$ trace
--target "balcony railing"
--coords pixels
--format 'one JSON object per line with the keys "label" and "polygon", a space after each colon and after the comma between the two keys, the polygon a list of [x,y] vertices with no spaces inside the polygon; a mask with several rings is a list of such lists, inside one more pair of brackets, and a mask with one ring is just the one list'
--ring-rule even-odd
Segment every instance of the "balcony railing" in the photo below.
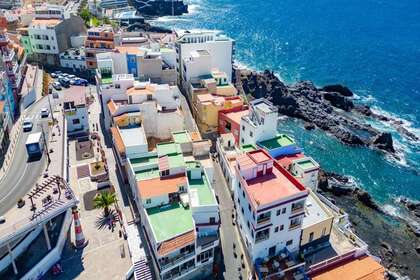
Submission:
{"label": "balcony railing", "polygon": [[258,243],[263,241],[269,239],[269,234],[265,234],[263,235],[257,236],[255,240],[255,243]]}
{"label": "balcony railing", "polygon": [[270,221],[271,219],[271,217],[269,216],[267,217],[259,218],[257,221],[257,223],[258,225],[266,223]]}
{"label": "balcony railing", "polygon": [[302,205],[298,207],[296,207],[291,209],[291,214],[293,214],[304,211],[304,206]]}
{"label": "balcony railing", "polygon": [[173,258],[169,259],[166,261],[159,261],[159,263],[162,271],[169,268],[195,255],[195,251],[193,251],[193,252],[181,254]]}
{"label": "balcony railing", "polygon": [[293,230],[300,227],[301,225],[301,223],[296,223],[298,224],[291,224],[289,228],[289,231]]}

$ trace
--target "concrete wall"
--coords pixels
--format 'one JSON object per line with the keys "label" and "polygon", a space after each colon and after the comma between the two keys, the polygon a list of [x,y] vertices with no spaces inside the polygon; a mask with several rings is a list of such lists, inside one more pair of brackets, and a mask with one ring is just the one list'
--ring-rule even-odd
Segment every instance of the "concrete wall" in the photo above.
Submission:
{"label": "concrete wall", "polygon": [[[142,202],[145,208],[152,208],[157,206],[164,205],[169,203],[169,198],[167,194],[166,195],[158,196],[157,196],[150,198],[150,203],[147,203],[147,199],[142,199]],[[140,182],[140,187],[141,185],[141,180]]]}
{"label": "concrete wall", "polygon": [[[332,215],[331,217],[325,220],[302,229],[301,239],[300,246],[303,246],[309,244],[307,243],[313,242],[321,238],[330,234],[334,217]],[[313,237],[312,241],[310,241],[310,234],[313,233]]]}

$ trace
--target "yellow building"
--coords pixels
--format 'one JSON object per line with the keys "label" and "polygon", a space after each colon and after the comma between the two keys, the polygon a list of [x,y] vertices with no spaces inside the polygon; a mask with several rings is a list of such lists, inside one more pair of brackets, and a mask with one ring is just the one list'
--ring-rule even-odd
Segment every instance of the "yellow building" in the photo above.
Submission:
{"label": "yellow building", "polygon": [[331,231],[334,218],[333,214],[329,208],[320,201],[316,194],[311,191],[306,201],[305,210],[305,216],[303,220],[302,226],[301,241],[301,249],[304,253],[309,252],[314,248],[320,245],[329,241]]}
{"label": "yellow building", "polygon": [[243,106],[243,99],[239,96],[226,97],[209,94],[202,94],[197,96],[196,101],[193,105],[193,111],[198,127],[201,132],[208,133],[217,131],[218,127],[218,117],[219,111],[224,110],[230,109]]}
{"label": "yellow building", "polygon": [[124,113],[118,116],[113,117],[113,122],[114,126],[121,127],[127,127],[136,125],[140,125],[142,122],[142,117],[140,112],[135,112],[129,113],[131,112],[127,113]]}

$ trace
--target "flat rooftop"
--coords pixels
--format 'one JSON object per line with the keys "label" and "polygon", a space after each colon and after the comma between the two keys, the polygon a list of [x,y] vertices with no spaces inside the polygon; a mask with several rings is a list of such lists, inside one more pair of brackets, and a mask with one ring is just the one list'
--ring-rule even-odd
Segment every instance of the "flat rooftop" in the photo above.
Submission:
{"label": "flat rooftop", "polygon": [[159,143],[156,145],[157,151],[159,157],[166,155],[173,154],[177,154],[182,153],[181,149],[179,145],[179,144],[172,142],[168,142],[166,143]]}
{"label": "flat rooftop", "polygon": [[295,141],[289,136],[284,134],[280,134],[275,137],[271,139],[259,142],[259,146],[260,144],[264,149],[268,150],[272,150],[280,147],[284,147],[295,144]]}
{"label": "flat rooftop", "polygon": [[288,169],[292,162],[293,161],[302,158],[303,158],[306,156],[302,153],[299,153],[291,155],[287,155],[281,156],[276,158],[278,163],[285,168]]}
{"label": "flat rooftop", "polygon": [[316,198],[316,194],[310,192],[306,200],[305,211],[305,215],[303,219],[302,228],[305,228],[312,225],[327,220],[325,219],[334,218],[333,214],[326,210],[326,206],[324,206],[320,200]]}
{"label": "flat rooftop", "polygon": [[139,127],[124,128],[120,128],[120,131],[121,137],[126,147],[130,147],[142,145],[147,145],[147,140],[143,127],[137,126]]}
{"label": "flat rooftop", "polygon": [[[76,205],[78,201],[70,187],[61,177],[55,176],[51,176],[35,186],[23,197],[24,205],[20,207],[15,206],[3,215],[5,222],[0,225],[0,243],[2,243],[10,238],[14,238],[19,234],[27,231],[39,225],[44,219],[47,220],[62,213],[72,206]],[[33,203],[31,203],[31,197]]]}
{"label": "flat rooftop", "polygon": [[179,144],[191,142],[191,140],[187,131],[180,131],[176,132],[173,132],[172,134],[173,140],[174,138],[175,143]]}
{"label": "flat rooftop", "polygon": [[217,203],[214,195],[208,183],[208,181],[205,174],[202,174],[201,178],[199,179],[191,179],[191,174],[188,170],[188,179],[190,194],[192,199],[191,204],[193,206],[216,205]]}
{"label": "flat rooftop", "polygon": [[136,180],[138,181],[143,180],[159,177],[160,175],[159,170],[156,166],[156,168],[144,170],[139,171],[135,171]]}
{"label": "flat rooftop", "polygon": [[235,123],[240,124],[240,121],[242,117],[247,115],[249,114],[249,110],[248,109],[240,111],[236,112],[234,112],[226,113],[225,116],[230,120]]}
{"label": "flat rooftop", "polygon": [[163,171],[168,169],[177,168],[185,166],[185,162],[184,158],[182,154],[170,154],[161,157],[160,156],[158,160],[159,170]]}
{"label": "flat rooftop", "polygon": [[157,242],[161,242],[172,238],[181,234],[185,233],[194,229],[193,221],[192,216],[192,212],[190,208],[185,208],[179,203],[173,203],[175,204],[166,205],[161,207],[157,207],[146,209],[147,213],[150,224]]}
{"label": "flat rooftop", "polygon": [[180,174],[180,175],[168,177],[160,177],[154,178],[147,180],[138,181],[137,185],[140,195],[142,199],[150,198],[165,195],[171,193],[178,193],[180,186],[186,186],[187,182],[187,179],[184,174]]}
{"label": "flat rooftop", "polygon": [[307,170],[319,168],[319,164],[314,161],[311,157],[305,157],[300,159],[294,162],[299,165],[302,169]]}
{"label": "flat rooftop", "polygon": [[251,152],[256,150],[257,149],[254,145],[250,144],[246,145],[243,145],[240,147],[241,151],[246,152],[244,153],[248,152]]}
{"label": "flat rooftop", "polygon": [[[252,204],[254,209],[257,209],[264,206],[297,194],[305,190],[304,186],[299,183],[291,174],[274,161],[273,164],[272,172],[267,174],[258,176],[252,179],[247,180],[244,187],[250,199],[250,203]],[[262,150],[258,150],[253,152],[248,153],[238,156],[237,161],[240,167],[240,170],[245,170],[251,168],[253,169],[257,167],[259,163],[269,162],[272,159]]]}
{"label": "flat rooftop", "polygon": [[145,167],[153,165],[156,165],[157,168],[158,159],[157,155],[152,155],[154,156],[150,156],[139,158],[129,159],[133,169],[142,169]]}

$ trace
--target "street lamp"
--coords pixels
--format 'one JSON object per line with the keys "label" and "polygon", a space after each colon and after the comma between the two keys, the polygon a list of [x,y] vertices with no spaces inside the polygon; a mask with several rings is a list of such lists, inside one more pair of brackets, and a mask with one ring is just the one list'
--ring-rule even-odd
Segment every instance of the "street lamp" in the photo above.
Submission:
{"label": "street lamp", "polygon": [[49,85],[48,94],[48,96],[47,96],[50,109],[51,116],[53,123],[53,127],[55,123],[55,119],[54,119],[52,107],[50,99],[50,94],[52,94],[52,89],[51,85]]}

